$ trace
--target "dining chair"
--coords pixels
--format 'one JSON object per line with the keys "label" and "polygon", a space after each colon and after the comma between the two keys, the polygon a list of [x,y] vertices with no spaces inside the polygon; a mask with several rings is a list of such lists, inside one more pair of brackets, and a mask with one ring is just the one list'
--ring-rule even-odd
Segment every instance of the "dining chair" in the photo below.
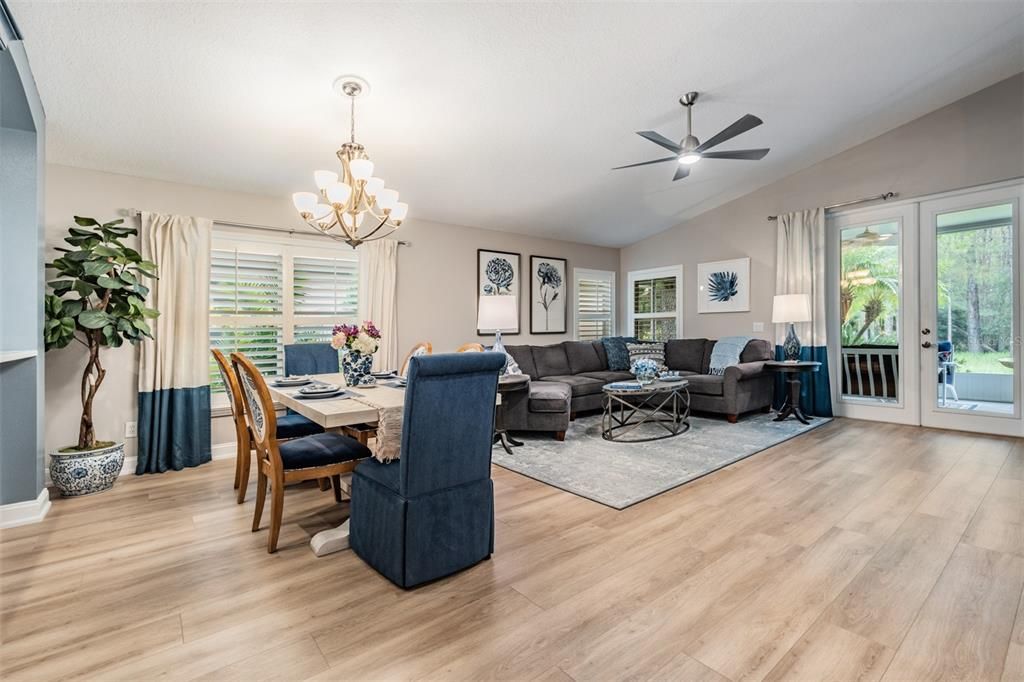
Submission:
{"label": "dining chair", "polygon": [[269,554],[276,552],[283,513],[284,485],[292,483],[327,478],[331,480],[336,501],[341,502],[341,474],[352,472],[358,460],[371,456],[370,450],[366,446],[347,436],[331,432],[325,432],[280,442],[276,436],[277,419],[272,399],[263,376],[252,362],[241,353],[231,353],[231,361],[239,380],[246,407],[245,414],[256,456],[257,474],[257,494],[252,527],[253,532],[258,532],[269,485],[271,500],[271,520],[267,546]]}
{"label": "dining chair", "polygon": [[[234,489],[238,490],[237,503],[244,503],[250,474],[252,442],[248,427],[245,420],[243,397],[236,374],[229,365],[227,359],[219,349],[211,348],[211,352],[217,364],[227,394],[236,436],[236,457]],[[314,422],[299,414],[288,414],[277,418],[276,435],[279,440],[296,438],[323,432],[323,428]]]}
{"label": "dining chair", "polygon": [[340,371],[339,356],[338,351],[332,347],[330,343],[297,343],[284,346],[285,357],[284,366],[285,374],[289,376],[313,374],[335,374]]}
{"label": "dining chair", "polygon": [[484,352],[485,350],[484,346],[479,343],[467,343],[458,347],[456,350],[457,353],[468,352]]}
{"label": "dining chair", "polygon": [[500,353],[454,353],[411,358],[404,408],[399,459],[386,464],[370,458],[359,463],[353,475],[349,543],[357,555],[394,583],[406,589],[459,571],[492,555],[494,546],[494,510],[491,457],[498,376],[506,360]]}
{"label": "dining chair", "polygon": [[406,376],[410,360],[414,357],[432,354],[432,344],[427,341],[422,341],[414,345],[405,358],[401,366],[400,376]]}

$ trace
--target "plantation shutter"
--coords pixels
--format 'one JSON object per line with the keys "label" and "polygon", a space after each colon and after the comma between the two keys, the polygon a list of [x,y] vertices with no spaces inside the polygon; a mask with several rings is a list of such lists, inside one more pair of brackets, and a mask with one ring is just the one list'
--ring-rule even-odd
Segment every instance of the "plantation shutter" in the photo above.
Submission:
{"label": "plantation shutter", "polygon": [[330,341],[332,328],[337,324],[358,322],[358,305],[359,271],[358,261],[354,259],[322,258],[296,256],[293,260],[293,276],[292,287],[295,343]]}
{"label": "plantation shutter", "polygon": [[577,293],[576,310],[576,338],[582,341],[592,341],[614,334],[614,272],[583,271],[576,269],[576,289]]}

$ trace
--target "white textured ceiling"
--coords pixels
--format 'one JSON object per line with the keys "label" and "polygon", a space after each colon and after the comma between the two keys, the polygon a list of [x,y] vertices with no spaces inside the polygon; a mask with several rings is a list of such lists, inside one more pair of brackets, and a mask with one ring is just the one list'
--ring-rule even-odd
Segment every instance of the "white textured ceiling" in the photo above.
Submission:
{"label": "white textured ceiling", "polygon": [[[418,218],[608,245],[626,245],[802,168],[1024,69],[1024,3],[986,3],[509,4],[439,3],[418,4],[130,2],[90,3],[17,0],[10,3],[22,30],[48,118],[50,162],[282,197],[311,188],[313,169],[334,166],[333,150],[348,132],[347,107],[329,88],[336,75],[355,72],[369,80],[374,92],[359,103],[357,138],[365,144],[381,175],[410,205],[410,226]],[[653,128],[676,140],[686,132],[678,96],[689,89],[703,92],[694,114],[695,134],[704,140],[748,111],[766,124],[717,148],[772,147],[762,162],[703,160],[686,180],[671,182],[672,163],[615,172],[610,167],[667,155],[633,131]]]}

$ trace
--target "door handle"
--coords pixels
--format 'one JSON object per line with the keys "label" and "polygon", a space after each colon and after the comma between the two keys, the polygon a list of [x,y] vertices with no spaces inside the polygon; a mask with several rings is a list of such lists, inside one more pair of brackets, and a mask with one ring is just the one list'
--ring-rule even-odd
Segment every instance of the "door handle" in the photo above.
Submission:
{"label": "door handle", "polygon": [[921,346],[923,348],[931,348],[933,344],[931,342],[925,341],[927,342],[922,343]]}
{"label": "door handle", "polygon": [[921,330],[922,335],[927,335],[931,333],[931,332],[930,328],[925,328]]}

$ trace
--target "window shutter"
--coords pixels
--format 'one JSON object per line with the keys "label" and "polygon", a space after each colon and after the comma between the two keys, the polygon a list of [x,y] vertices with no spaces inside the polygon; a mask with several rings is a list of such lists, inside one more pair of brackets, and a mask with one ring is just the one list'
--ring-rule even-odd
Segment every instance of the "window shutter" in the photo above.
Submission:
{"label": "window shutter", "polygon": [[578,340],[585,341],[597,340],[606,336],[611,336],[614,332],[614,282],[612,273],[582,273],[577,270],[576,277],[577,300],[576,305],[576,336]]}
{"label": "window shutter", "polygon": [[[210,344],[212,348],[217,348],[229,359],[232,352],[239,352],[245,354],[265,376],[278,376],[283,374],[283,338],[281,325],[214,326],[211,322],[210,333]],[[225,387],[216,363],[211,356],[210,369],[211,387],[212,392],[224,391]]]}
{"label": "window shutter", "polygon": [[293,290],[294,312],[295,316],[313,316],[317,315],[330,316],[333,324],[341,320],[355,320],[358,314],[358,260],[302,257],[295,256],[293,263]]}

